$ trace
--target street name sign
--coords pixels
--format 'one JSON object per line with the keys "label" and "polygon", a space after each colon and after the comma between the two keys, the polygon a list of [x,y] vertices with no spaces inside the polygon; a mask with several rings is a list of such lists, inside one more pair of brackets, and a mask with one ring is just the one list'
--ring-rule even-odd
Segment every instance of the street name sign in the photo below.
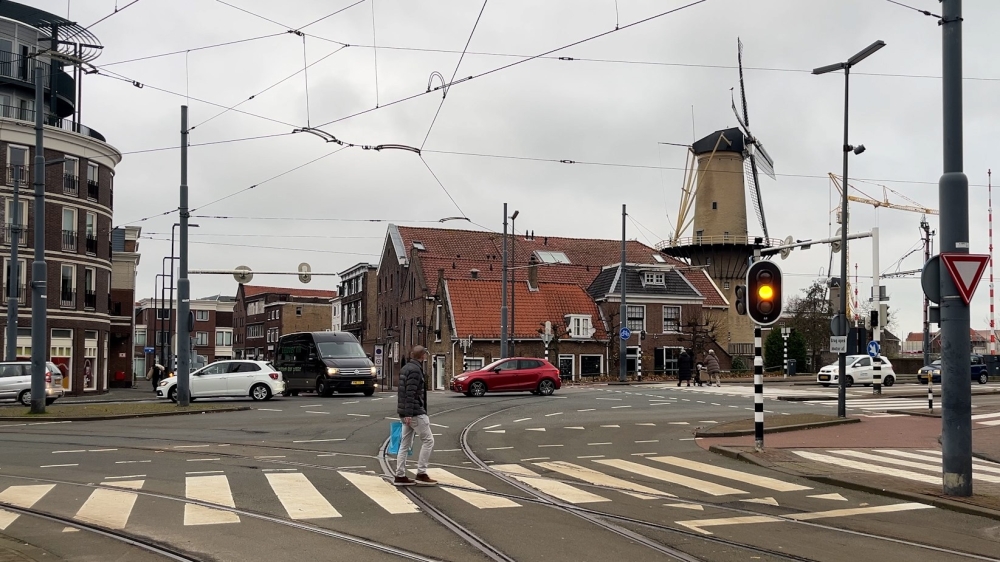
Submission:
{"label": "street name sign", "polygon": [[847,336],[830,336],[830,353],[847,353]]}

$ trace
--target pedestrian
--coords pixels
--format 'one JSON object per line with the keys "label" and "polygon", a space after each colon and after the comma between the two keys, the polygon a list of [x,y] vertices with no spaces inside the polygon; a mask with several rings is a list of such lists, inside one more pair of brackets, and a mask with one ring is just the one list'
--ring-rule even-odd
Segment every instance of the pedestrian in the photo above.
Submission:
{"label": "pedestrian", "polygon": [[[418,485],[434,485],[438,482],[430,478],[427,474],[428,465],[434,445],[434,441],[427,412],[427,399],[425,379],[422,363],[426,358],[426,349],[422,346],[418,345],[413,347],[408,360],[400,370],[398,385],[397,414],[399,415],[403,425],[399,447],[394,482],[395,486]],[[406,461],[415,432],[422,442],[418,457],[416,477],[411,480],[406,474]]]}
{"label": "pedestrian", "polygon": [[705,366],[709,375],[709,386],[711,386],[713,381],[715,382],[716,386],[721,387],[720,365],[718,359],[715,354],[714,350],[710,349],[705,359]]}
{"label": "pedestrian", "polygon": [[699,361],[694,368],[694,381],[697,386],[704,386],[704,379],[703,381],[702,376],[704,369],[704,365]]}
{"label": "pedestrian", "polygon": [[683,350],[678,359],[678,381],[677,386],[679,387],[683,381],[686,381],[687,386],[691,386],[690,382],[692,374],[692,357],[688,354],[687,350]]}
{"label": "pedestrian", "polygon": [[155,393],[155,391],[164,373],[164,367],[156,362],[150,370],[152,382],[153,389]]}

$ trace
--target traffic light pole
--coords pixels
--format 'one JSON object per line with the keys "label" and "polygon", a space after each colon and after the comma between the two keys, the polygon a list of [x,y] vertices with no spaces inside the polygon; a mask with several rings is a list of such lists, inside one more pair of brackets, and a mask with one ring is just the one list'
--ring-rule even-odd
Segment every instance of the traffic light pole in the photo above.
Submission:
{"label": "traffic light pole", "polygon": [[[881,297],[879,251],[879,231],[878,227],[872,227],[873,260],[873,294],[872,299],[874,303],[874,315],[876,320],[873,330],[872,340],[877,344],[880,342],[882,325],[885,320],[881,316]],[[873,394],[878,395],[882,395],[881,352],[873,358]]]}
{"label": "traffic light pole", "polygon": [[764,442],[764,418],[763,387],[763,360],[761,350],[761,335],[762,329],[759,324],[755,324],[754,331],[754,347],[755,351],[754,362],[754,416],[755,438],[755,450],[759,452],[763,450]]}

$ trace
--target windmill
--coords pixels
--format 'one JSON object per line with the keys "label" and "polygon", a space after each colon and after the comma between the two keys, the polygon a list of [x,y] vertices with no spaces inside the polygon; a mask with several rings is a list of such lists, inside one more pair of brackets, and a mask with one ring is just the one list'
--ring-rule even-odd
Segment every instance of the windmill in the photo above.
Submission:
{"label": "windmill", "polygon": [[756,214],[765,239],[769,238],[759,182],[759,170],[771,178],[775,179],[773,159],[769,155],[757,137],[753,135],[749,127],[750,125],[742,64],[743,44],[738,38],[738,56],[739,82],[741,98],[742,116],[733,99],[731,105],[744,136],[744,163],[745,181],[749,189]]}

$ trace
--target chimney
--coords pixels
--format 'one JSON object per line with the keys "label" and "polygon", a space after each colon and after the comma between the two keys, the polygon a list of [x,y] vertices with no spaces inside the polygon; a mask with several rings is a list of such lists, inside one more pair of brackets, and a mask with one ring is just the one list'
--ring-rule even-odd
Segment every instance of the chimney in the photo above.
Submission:
{"label": "chimney", "polygon": [[470,270],[471,278],[474,279],[478,279],[479,277],[479,270],[474,268]]}
{"label": "chimney", "polygon": [[528,285],[529,291],[538,291],[538,263],[534,254],[532,254],[529,260],[528,273]]}
{"label": "chimney", "polygon": [[543,237],[543,245],[547,246],[548,238],[549,237]]}

